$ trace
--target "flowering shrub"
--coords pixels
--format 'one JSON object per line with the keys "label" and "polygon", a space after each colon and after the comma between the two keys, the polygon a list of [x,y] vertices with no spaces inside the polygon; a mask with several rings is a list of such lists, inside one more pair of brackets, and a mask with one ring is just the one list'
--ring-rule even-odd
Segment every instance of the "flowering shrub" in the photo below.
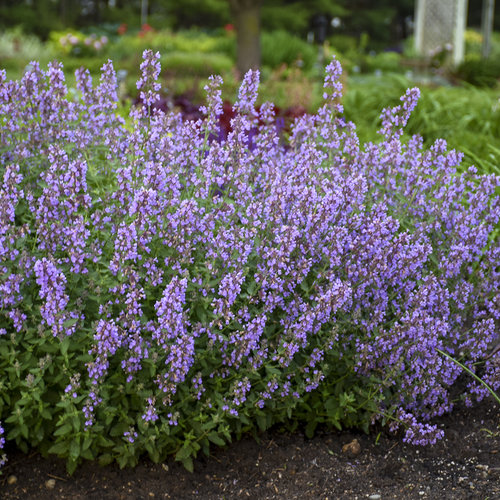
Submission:
{"label": "flowering shrub", "polygon": [[[259,73],[250,71],[243,80],[228,136],[221,139],[218,117],[222,111],[220,77],[210,79],[203,119],[183,121],[179,115],[153,108],[158,99],[159,55],[146,50],[138,87],[143,105],[133,107],[127,122],[117,114],[116,78],[111,61],[103,66],[99,84],[94,87],[88,71],[77,70],[78,100],[69,100],[60,63],[53,63],[43,72],[35,62],[20,81],[8,81],[0,72],[0,325],[0,419],[6,440],[14,440],[21,449],[32,447],[67,458],[70,472],[82,458],[133,466],[144,452],[157,462],[172,453],[189,468],[200,449],[207,454],[210,442],[221,446],[236,436],[282,423],[292,428],[305,423],[308,435],[320,424],[367,429],[375,421],[405,430],[404,440],[418,444],[432,443],[443,434],[429,420],[453,409],[452,386],[463,370],[449,355],[496,390],[500,385],[499,355],[488,356],[500,319],[498,222],[500,214],[499,177],[455,173],[462,156],[439,141],[427,151],[418,136],[403,144],[402,131],[419,96],[418,89],[410,89],[396,108],[383,110],[380,143],[360,145],[353,125],[342,119],[340,66],[335,60],[327,67],[324,104],[314,116],[305,115],[294,121],[286,144],[278,137],[271,103],[255,109]],[[462,395],[469,404],[484,397],[488,390],[472,376]]]}
{"label": "flowering shrub", "polygon": [[79,57],[90,56],[94,56],[100,52],[108,43],[108,39],[105,35],[99,36],[95,34],[86,35],[79,32],[66,32],[64,33],[56,32],[51,34],[51,39],[53,43],[59,51],[66,55],[70,55]]}

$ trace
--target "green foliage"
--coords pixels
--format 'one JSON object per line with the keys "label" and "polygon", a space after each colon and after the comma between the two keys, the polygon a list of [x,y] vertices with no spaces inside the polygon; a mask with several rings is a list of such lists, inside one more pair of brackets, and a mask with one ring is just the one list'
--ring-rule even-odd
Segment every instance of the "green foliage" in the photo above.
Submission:
{"label": "green foliage", "polygon": [[194,26],[202,26],[205,28],[219,28],[231,22],[231,18],[228,0],[184,0],[181,2],[163,2],[163,10],[167,23],[175,29],[188,29]]}
{"label": "green foliage", "polygon": [[285,31],[278,31],[274,32],[264,32],[261,37],[262,65],[276,68],[282,64],[294,65],[300,62],[301,67],[306,71],[312,69],[317,60],[318,54],[316,47],[297,37]]}
{"label": "green foliage", "polygon": [[[465,153],[463,169],[474,163],[481,173],[493,173],[500,174],[500,111],[497,92],[471,87],[443,87],[433,88],[422,86],[419,104],[412,114],[406,130],[408,135],[419,133],[427,145],[432,144],[439,137],[446,139],[450,146]],[[412,84],[408,79],[401,75],[392,74],[381,76],[366,76],[350,79],[343,103],[347,118],[355,122],[360,139],[364,141],[377,140],[378,136],[374,132],[379,122],[380,109],[398,104],[398,100],[394,98]]]}
{"label": "green foliage", "polygon": [[58,14],[58,5],[51,0],[37,0],[28,5],[24,2],[16,0],[4,0],[0,6],[0,28],[7,29],[17,26],[21,28],[25,34],[33,34],[45,40],[50,32],[55,29],[62,29],[63,24]]}
{"label": "green foliage", "polygon": [[348,22],[350,32],[359,33],[368,33],[372,42],[372,47],[380,48],[391,43],[392,36],[391,29],[396,19],[397,9],[393,6],[382,7],[378,4],[376,8],[366,8],[361,12],[355,8],[351,10]]}
{"label": "green foliage", "polygon": [[53,57],[53,52],[47,45],[42,43],[39,38],[33,35],[27,35],[18,27],[14,29],[10,29],[0,33],[0,67],[5,69],[12,70],[16,77],[20,75],[25,66],[31,61],[36,60],[46,63]]}
{"label": "green foliage", "polygon": [[283,65],[274,70],[268,71],[265,67],[262,71],[263,81],[259,95],[259,103],[267,101],[273,102],[280,107],[285,109],[291,106],[300,106],[305,109],[312,112],[318,108],[321,102],[322,96],[322,87],[320,82],[310,77],[310,73],[306,73],[295,65],[291,66]]}
{"label": "green foliage", "polygon": [[467,57],[459,66],[456,71],[456,76],[462,80],[476,86],[485,87],[493,87],[497,86],[500,78],[500,60],[491,58],[485,60],[478,56],[471,55]]}
{"label": "green foliage", "polygon": [[108,58],[104,56],[96,57],[70,57],[72,56],[64,58],[64,67],[66,71],[72,74],[78,69],[82,67],[86,68],[93,74],[97,75],[105,62]]}
{"label": "green foliage", "polygon": [[[162,64],[168,76],[177,76],[181,78],[207,78],[212,74],[226,73],[233,67],[235,56],[235,41],[233,36],[224,32],[218,34],[210,35],[197,30],[192,30],[173,33],[167,29],[160,31],[152,31],[139,36],[135,34],[128,34],[121,36],[110,42],[106,52],[106,57],[112,58],[121,69],[126,69],[129,73],[130,90],[134,96],[135,81],[142,52],[147,49],[162,52]],[[95,64],[90,67],[92,73]]]}
{"label": "green foliage", "polygon": [[223,74],[230,71],[233,66],[233,60],[224,54],[218,53],[208,53],[196,52],[188,53],[175,51],[167,53],[161,57],[161,63],[167,73],[177,75],[183,75],[188,74],[192,76],[208,77],[213,74]]}
{"label": "green foliage", "polygon": [[359,58],[360,71],[364,73],[371,73],[376,71],[392,73],[397,73],[407,70],[401,64],[401,55],[395,52],[381,52],[373,55],[365,55]]}
{"label": "green foliage", "polygon": [[465,59],[452,74],[457,78],[473,85],[481,87],[497,87],[500,79],[500,65],[499,61],[500,53],[500,33],[493,32],[490,41],[490,53],[488,58],[483,58],[482,54],[483,38],[480,32],[475,30],[470,29],[465,32]]}
{"label": "green foliage", "polygon": [[263,30],[270,32],[277,31],[287,31],[291,33],[304,32],[308,26],[308,21],[307,11],[299,6],[296,6],[292,9],[284,9],[280,6],[268,5],[263,5],[261,12],[262,26]]}
{"label": "green foliage", "polygon": [[111,50],[111,57],[120,59],[128,56],[132,53],[142,54],[144,50],[149,49],[166,53],[172,52],[199,53],[206,53],[221,52],[231,56],[235,51],[235,43],[234,36],[221,32],[211,35],[198,30],[194,30],[181,31],[174,33],[170,30],[152,31],[140,36],[136,34],[127,34],[118,38],[112,45]]}
{"label": "green foliage", "polygon": [[336,34],[328,37],[328,42],[332,49],[342,54],[346,55],[358,52],[358,40],[356,37],[344,34]]}
{"label": "green foliage", "polygon": [[95,33],[86,34],[73,30],[72,31],[54,32],[50,32],[49,45],[53,48],[54,52],[57,56],[63,55],[75,57],[87,57],[98,56],[106,52],[108,41],[108,37],[104,35],[99,36]]}

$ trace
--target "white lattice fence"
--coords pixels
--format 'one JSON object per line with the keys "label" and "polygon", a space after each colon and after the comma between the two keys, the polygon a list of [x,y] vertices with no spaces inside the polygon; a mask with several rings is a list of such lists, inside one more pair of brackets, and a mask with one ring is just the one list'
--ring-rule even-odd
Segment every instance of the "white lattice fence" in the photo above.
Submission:
{"label": "white lattice fence", "polygon": [[426,56],[430,56],[438,51],[448,47],[453,51],[453,60],[456,65],[463,59],[464,45],[464,33],[466,24],[467,0],[417,0],[416,9],[416,21],[415,42],[417,51],[422,55]]}

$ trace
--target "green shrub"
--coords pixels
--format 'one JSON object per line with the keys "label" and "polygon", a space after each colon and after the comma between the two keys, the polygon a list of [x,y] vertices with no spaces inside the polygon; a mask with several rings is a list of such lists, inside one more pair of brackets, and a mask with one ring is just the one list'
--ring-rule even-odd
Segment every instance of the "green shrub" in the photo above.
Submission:
{"label": "green shrub", "polygon": [[50,32],[55,29],[64,29],[58,11],[58,7],[57,3],[51,0],[35,0],[28,7],[27,2],[20,1],[2,2],[0,5],[0,31],[4,29],[8,30],[15,26],[19,27],[26,33],[33,34],[44,40],[46,40]]}
{"label": "green shrub", "polygon": [[298,62],[305,71],[312,69],[318,58],[318,48],[295,36],[285,31],[276,31],[271,33],[267,32],[262,33],[261,38],[262,64],[272,68],[276,68],[283,64],[294,65]]}
{"label": "green shrub", "polygon": [[87,57],[98,56],[106,53],[107,46],[109,41],[106,35],[98,35],[95,33],[86,34],[74,30],[70,31],[56,32],[51,32],[49,42],[56,55],[65,55],[75,57]]}
{"label": "green shrub", "polygon": [[500,60],[491,58],[483,59],[478,56],[468,56],[459,66],[456,71],[456,76],[462,80],[476,86],[489,87],[494,87],[498,85],[500,77]]}
{"label": "green shrub", "polygon": [[329,37],[328,41],[333,50],[340,52],[342,54],[347,55],[358,51],[358,37],[342,34],[337,34]]}
{"label": "green shrub", "polygon": [[8,70],[10,78],[19,78],[23,70],[30,62],[36,60],[45,65],[54,55],[51,49],[45,44],[41,42],[39,38],[33,35],[25,35],[19,27],[15,29],[0,32],[0,67]]}
{"label": "green shrub", "polygon": [[207,77],[211,75],[225,73],[231,70],[233,66],[233,61],[224,54],[218,53],[213,53],[189,52],[191,53],[173,51],[163,54],[161,59],[162,65],[167,73],[172,74],[199,76]]}
{"label": "green shrub", "polygon": [[217,35],[212,35],[196,30],[187,30],[174,33],[169,30],[163,30],[159,31],[151,31],[141,36],[134,34],[127,34],[117,38],[111,49],[110,55],[115,59],[122,59],[127,57],[132,53],[141,55],[143,50],[150,49],[164,53],[173,52],[198,53],[206,53],[208,54],[213,52],[224,53],[229,56],[233,55],[235,48],[235,41],[234,36],[221,32]]}
{"label": "green shrub", "polygon": [[401,55],[395,52],[380,52],[373,55],[368,54],[361,56],[359,60],[361,72],[371,72],[378,71],[392,73],[396,73],[406,71],[406,68],[401,65]]}
{"label": "green shrub", "polygon": [[76,70],[83,67],[89,70],[92,75],[100,75],[100,69],[107,59],[106,57],[100,57],[93,56],[89,57],[67,57],[63,59],[64,70],[68,72],[73,75]]}

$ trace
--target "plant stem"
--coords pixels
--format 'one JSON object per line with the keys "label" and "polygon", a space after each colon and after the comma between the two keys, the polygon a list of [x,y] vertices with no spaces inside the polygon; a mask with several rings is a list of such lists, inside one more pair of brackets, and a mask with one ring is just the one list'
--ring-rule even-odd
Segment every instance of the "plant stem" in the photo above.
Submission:
{"label": "plant stem", "polygon": [[472,376],[479,382],[486,387],[488,391],[492,394],[496,401],[500,404],[500,398],[491,387],[473,372],[470,369],[448,354],[444,352],[439,349],[437,349],[438,352],[444,356],[448,358],[466,371]]}

